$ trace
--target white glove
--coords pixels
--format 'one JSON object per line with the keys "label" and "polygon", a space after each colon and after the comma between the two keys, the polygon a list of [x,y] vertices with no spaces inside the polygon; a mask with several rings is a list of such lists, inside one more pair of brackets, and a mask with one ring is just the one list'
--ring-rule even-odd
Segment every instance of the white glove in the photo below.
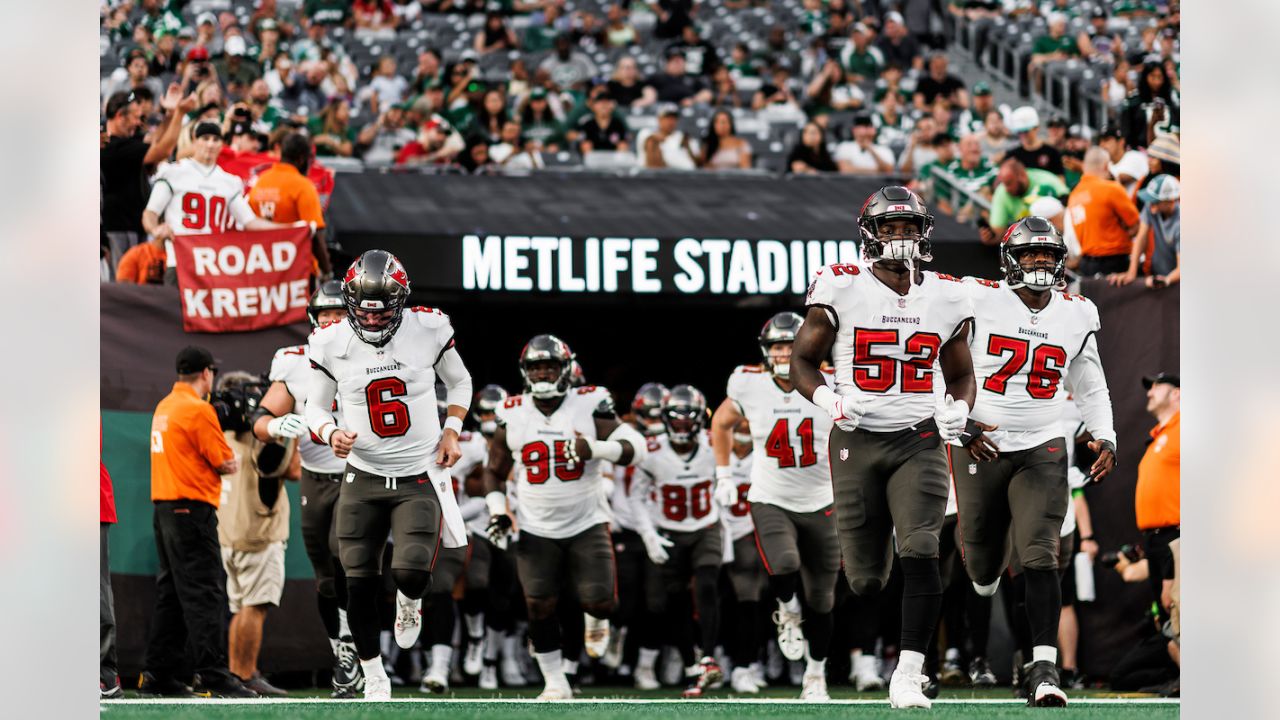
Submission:
{"label": "white glove", "polygon": [[965,400],[955,400],[949,393],[945,399],[945,404],[935,410],[935,419],[938,429],[939,435],[944,441],[949,442],[959,438],[965,427],[968,419],[969,408]]}
{"label": "white glove", "polygon": [[274,438],[296,438],[301,436],[309,430],[304,418],[299,414],[289,413],[282,416],[274,418],[268,422],[267,431]]}
{"label": "white glove", "polygon": [[738,503],[738,495],[737,486],[732,477],[732,470],[727,466],[718,466],[715,471],[716,477],[716,486],[714,492],[714,500],[727,509]]}
{"label": "white glove", "polygon": [[827,412],[829,416],[839,428],[845,431],[853,431],[858,425],[862,416],[866,411],[867,402],[864,397],[853,395],[838,395],[826,385],[818,387],[813,393],[812,402],[820,408]]}
{"label": "white glove", "polygon": [[670,558],[666,548],[673,546],[673,542],[653,530],[641,533],[641,538],[645,546],[646,552],[650,560],[654,563],[659,565],[663,564]]}

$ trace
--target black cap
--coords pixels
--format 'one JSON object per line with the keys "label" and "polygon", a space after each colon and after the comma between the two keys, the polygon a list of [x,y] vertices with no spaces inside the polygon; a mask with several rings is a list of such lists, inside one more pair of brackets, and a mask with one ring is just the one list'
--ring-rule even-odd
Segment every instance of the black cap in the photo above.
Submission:
{"label": "black cap", "polygon": [[200,122],[195,129],[193,137],[197,139],[207,135],[212,135],[222,138],[222,133],[221,129],[217,123],[209,122]]}
{"label": "black cap", "polygon": [[1097,140],[1108,139],[1124,139],[1124,134],[1118,125],[1107,125],[1100,131],[1096,137]]}
{"label": "black cap", "polygon": [[206,348],[192,345],[184,348],[178,353],[176,360],[176,370],[179,375],[197,374],[207,368],[216,368],[218,362]]}
{"label": "black cap", "polygon": [[254,134],[251,124],[247,122],[236,122],[232,124],[229,134],[229,137],[233,137],[246,134]]}
{"label": "black cap", "polygon": [[856,127],[863,126],[870,127],[874,125],[871,116],[866,114],[857,114],[852,121],[852,126]]}
{"label": "black cap", "polygon": [[1180,377],[1176,374],[1162,372],[1152,376],[1146,376],[1141,380],[1145,389],[1149,389],[1155,384],[1162,383],[1169,384],[1180,389]]}
{"label": "black cap", "polygon": [[1056,117],[1049,120],[1046,126],[1050,128],[1068,128],[1069,124],[1066,119],[1060,117]]}
{"label": "black cap", "polygon": [[1099,6],[1097,6],[1092,9],[1091,14],[1091,18],[1100,18],[1105,19],[1107,16],[1105,9]]}

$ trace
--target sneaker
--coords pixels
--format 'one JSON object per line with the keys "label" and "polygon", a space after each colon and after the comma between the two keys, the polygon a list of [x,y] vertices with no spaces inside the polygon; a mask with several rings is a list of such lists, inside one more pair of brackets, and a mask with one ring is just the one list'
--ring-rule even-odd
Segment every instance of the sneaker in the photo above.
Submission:
{"label": "sneaker", "polygon": [[394,634],[397,645],[403,649],[410,649],[417,641],[421,628],[422,603],[421,599],[410,599],[398,590],[396,596],[397,612],[394,627]]}
{"label": "sneaker", "polygon": [[958,655],[953,657],[949,650],[948,655],[941,668],[940,673],[940,681],[942,685],[954,687],[963,686],[969,683],[969,677],[961,665]]}
{"label": "sneaker", "polygon": [[100,680],[100,699],[116,699],[124,697],[124,692],[117,677],[113,684],[109,686],[104,682]]}
{"label": "sneaker", "polygon": [[462,665],[463,670],[466,675],[473,676],[478,675],[481,671],[483,667],[483,638],[468,637]]}
{"label": "sneaker", "polygon": [[692,684],[682,693],[682,697],[689,698],[701,697],[704,693],[712,689],[715,683],[723,679],[723,672],[717,661],[712,656],[703,656],[697,665],[697,674]]}
{"label": "sneaker", "polygon": [[382,677],[367,677],[365,678],[363,699],[367,701],[385,701],[391,699],[391,682],[389,677],[384,676]]}
{"label": "sneaker", "polygon": [[622,666],[623,662],[625,646],[625,640],[627,633],[627,627],[617,627],[611,629],[608,646],[601,660],[601,664],[605,667],[616,671]]}
{"label": "sneaker", "polygon": [[804,640],[801,628],[802,617],[800,612],[790,612],[781,600],[777,601],[778,609],[773,613],[772,618],[777,630],[778,645],[783,656],[788,660],[796,661],[801,659],[804,654]]}
{"label": "sneaker", "polygon": [[1065,707],[1067,703],[1067,696],[1060,686],[1059,673],[1055,662],[1039,661],[1032,664],[1027,674],[1027,681],[1026,686],[1028,690],[1027,705],[1033,707]]}
{"label": "sneaker", "polygon": [[937,699],[940,693],[940,684],[937,678],[930,674],[928,676],[928,681],[924,688],[923,693],[925,696],[931,700]]}
{"label": "sneaker", "polygon": [[923,692],[930,679],[924,674],[915,675],[895,670],[889,684],[889,700],[892,708],[911,708],[915,707],[929,709],[931,705],[931,701]]}
{"label": "sneaker", "polygon": [[442,694],[448,690],[449,686],[449,679],[447,673],[433,663],[432,666],[423,676],[418,690],[423,693]]}
{"label": "sneaker", "polygon": [[608,648],[610,639],[610,627],[608,619],[596,618],[589,614],[584,614],[584,647],[587,655],[592,658],[601,658]]}
{"label": "sneaker", "polygon": [[1076,670],[1064,668],[1060,668],[1061,686],[1064,689],[1069,689],[1076,690],[1084,688],[1083,676]]}
{"label": "sneaker", "polygon": [[[342,700],[349,699],[360,699],[360,691],[350,687],[336,688],[336,686],[330,695],[330,699],[338,699]],[[360,687],[363,688],[363,682]]]}
{"label": "sneaker", "polygon": [[634,675],[634,683],[636,688],[642,690],[656,690],[661,687],[654,668],[641,666],[636,668]]}
{"label": "sneaker", "polygon": [[985,657],[975,657],[969,664],[968,674],[971,684],[975,687],[994,687],[998,681],[990,667],[989,663]]}
{"label": "sneaker", "polygon": [[497,667],[494,665],[485,664],[482,668],[479,674],[478,683],[479,688],[483,690],[494,690],[498,689]]}
{"label": "sneaker", "polygon": [[736,667],[732,670],[731,677],[731,688],[734,693],[758,694],[760,689],[755,683],[751,670],[746,667]]}
{"label": "sneaker", "polygon": [[335,692],[334,697],[353,697],[362,690],[364,679],[354,643],[350,635],[339,639],[335,649],[332,683]]}
{"label": "sneaker", "polygon": [[139,676],[138,694],[143,697],[167,697],[190,698],[200,697],[193,692],[192,688],[177,680],[170,678],[160,679],[149,672],[144,672]]}
{"label": "sneaker", "polygon": [[264,678],[260,672],[256,672],[249,680],[243,682],[245,687],[263,697],[287,697],[289,693],[271,684]]}
{"label": "sneaker", "polygon": [[250,689],[236,677],[228,677],[222,680],[206,683],[203,678],[197,677],[196,682],[192,689],[195,694],[205,697],[229,699],[242,699],[259,697],[258,693]]}
{"label": "sneaker", "polygon": [[873,655],[860,654],[854,658],[853,670],[851,679],[857,692],[866,692],[884,690],[885,682],[878,669],[878,659]]}
{"label": "sneaker", "polygon": [[549,681],[545,686],[543,692],[537,696],[537,700],[546,701],[568,700],[573,698],[572,690],[566,679],[562,677],[553,681]]}
{"label": "sneaker", "polygon": [[800,699],[806,701],[825,702],[831,699],[827,689],[825,674],[806,674],[803,677]]}

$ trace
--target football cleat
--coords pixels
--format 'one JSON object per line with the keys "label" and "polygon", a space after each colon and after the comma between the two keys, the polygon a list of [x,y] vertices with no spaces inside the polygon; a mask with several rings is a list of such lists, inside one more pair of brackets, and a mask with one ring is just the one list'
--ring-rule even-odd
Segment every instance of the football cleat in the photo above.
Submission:
{"label": "football cleat", "polygon": [[100,681],[100,699],[116,699],[124,697],[124,692],[117,677],[115,682],[109,688],[104,682]]}
{"label": "football cleat", "polygon": [[740,666],[734,668],[731,674],[731,688],[735,693],[758,694],[760,689],[754,681],[751,670],[747,667]]}
{"label": "football cleat", "polygon": [[801,627],[802,618],[800,612],[793,612],[788,610],[783,602],[778,600],[778,609],[773,613],[772,618],[777,630],[778,646],[783,656],[788,660],[794,661],[799,660],[803,657],[805,649],[805,643]]}
{"label": "football cleat", "polygon": [[289,693],[269,683],[260,673],[256,673],[253,677],[243,683],[245,687],[263,697],[287,697]]}
{"label": "football cleat", "polygon": [[409,649],[416,643],[421,629],[422,603],[421,599],[410,599],[397,589],[396,599],[397,603],[397,611],[394,629],[395,640],[400,648]]}
{"label": "football cleat", "polygon": [[198,697],[187,684],[171,678],[159,679],[149,672],[143,672],[139,677],[138,694],[142,697],[170,697],[191,698]]}
{"label": "football cleat", "polygon": [[827,689],[825,674],[810,674],[806,673],[803,677],[802,682],[802,691],[800,696],[800,700],[818,702],[825,702],[831,699]]}
{"label": "football cleat", "polygon": [[497,669],[495,665],[486,664],[482,668],[479,674],[478,683],[479,688],[485,690],[494,690],[498,689]]}
{"label": "football cleat", "polygon": [[584,614],[584,646],[587,655],[592,658],[601,658],[608,648],[610,637],[610,626],[607,618],[597,618],[589,614]]}
{"label": "football cleat", "polygon": [[924,674],[909,674],[905,672],[895,670],[889,684],[889,700],[892,708],[923,708],[927,709],[931,707],[931,701],[923,692],[930,679]]}
{"label": "football cleat", "polygon": [[852,675],[851,679],[858,692],[878,691],[884,689],[885,685],[883,677],[879,674],[877,657],[873,655],[859,654],[854,659]]}
{"label": "football cleat", "polygon": [[255,698],[260,697],[258,693],[248,688],[239,678],[231,676],[219,682],[205,683],[202,678],[197,675],[192,691],[198,696],[210,698],[239,699]]}
{"label": "football cleat", "polygon": [[634,683],[636,688],[642,690],[656,690],[661,687],[654,668],[641,666],[636,668],[634,675]]}
{"label": "football cleat", "polygon": [[946,657],[940,671],[940,681],[943,685],[950,686],[962,686],[968,683],[969,679],[960,662],[959,654],[948,649]]}
{"label": "football cleat", "polygon": [[998,681],[990,667],[989,663],[985,657],[976,657],[970,662],[968,675],[971,683],[974,687],[994,687]]}
{"label": "football cleat", "polygon": [[391,699],[391,681],[387,676],[380,677],[366,677],[365,682],[363,699],[367,701],[385,701]]}
{"label": "football cleat", "polygon": [[354,643],[350,635],[339,639],[335,649],[335,659],[332,682],[335,693],[343,692],[342,697],[353,697],[363,689],[363,677]]}
{"label": "football cleat", "polygon": [[627,633],[626,627],[611,628],[608,647],[601,660],[601,665],[610,669],[617,670],[622,666],[624,657],[625,645],[625,640]]}
{"label": "football cleat", "polygon": [[423,693],[442,694],[448,690],[449,684],[447,674],[440,668],[434,667],[433,663],[433,667],[427,672],[423,676],[418,690]]}
{"label": "football cleat", "polygon": [[545,685],[544,690],[536,698],[541,701],[550,701],[567,700],[572,699],[573,695],[571,687],[565,678],[562,676],[556,680],[549,682]]}
{"label": "football cleat", "polygon": [[465,674],[473,676],[479,674],[483,667],[483,638],[468,638],[463,661],[463,670]]}
{"label": "football cleat", "polygon": [[1027,705],[1033,707],[1065,707],[1067,703],[1067,696],[1061,688],[1058,670],[1055,663],[1047,661],[1039,661],[1032,664],[1027,674],[1026,686],[1028,690]]}
{"label": "football cleat", "polygon": [[723,680],[723,671],[715,659],[710,656],[703,656],[697,666],[697,674],[692,684],[682,693],[682,697],[689,698],[701,697],[706,692],[716,683]]}

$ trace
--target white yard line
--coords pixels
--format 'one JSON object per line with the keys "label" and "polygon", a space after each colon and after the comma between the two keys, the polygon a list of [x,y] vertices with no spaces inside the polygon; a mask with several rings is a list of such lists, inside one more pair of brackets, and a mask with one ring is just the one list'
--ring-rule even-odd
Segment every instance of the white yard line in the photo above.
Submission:
{"label": "white yard line", "polygon": [[[689,705],[725,704],[732,705],[875,705],[888,706],[888,699],[844,699],[821,702],[811,702],[785,698],[719,699],[691,699],[589,698],[558,701],[554,704],[621,704],[654,705],[668,704]],[[150,699],[132,698],[100,701],[102,705],[214,705],[315,704],[347,705],[365,702],[358,700],[340,700],[325,698],[191,699]],[[416,704],[548,704],[533,698],[467,698],[445,699],[423,698],[394,698],[383,703]],[[1069,705],[1179,705],[1179,699],[1155,698],[1072,698]],[[934,705],[1025,705],[1025,700],[1011,699],[933,699]]]}

